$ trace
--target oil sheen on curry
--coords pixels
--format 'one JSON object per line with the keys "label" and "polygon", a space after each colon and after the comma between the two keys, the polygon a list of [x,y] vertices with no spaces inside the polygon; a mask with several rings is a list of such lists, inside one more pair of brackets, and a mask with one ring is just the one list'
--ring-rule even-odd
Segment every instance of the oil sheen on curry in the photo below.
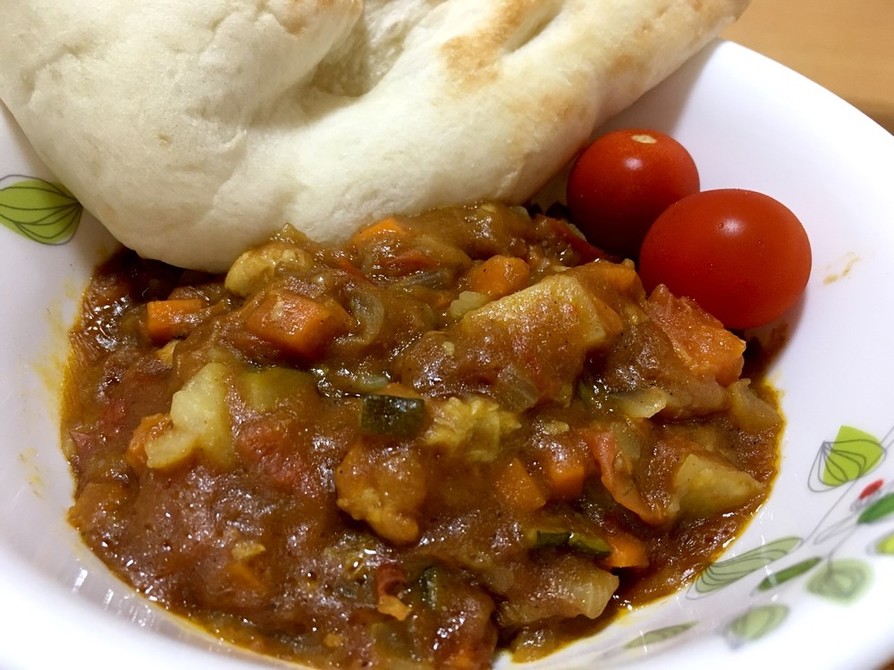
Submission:
{"label": "oil sheen on curry", "polygon": [[289,228],[239,258],[225,276],[208,276],[120,254],[98,270],[85,296],[81,321],[73,332],[62,439],[77,482],[70,519],[92,551],[140,593],[226,639],[256,651],[318,667],[487,668],[502,650],[527,661],[598,629],[619,612],[679,589],[739,533],[766,496],[775,473],[781,422],[771,391],[742,377],[744,342],[688,300],[659,287],[647,297],[632,264],[607,261],[559,219],[490,203],[379,221],[340,246],[320,245]]}

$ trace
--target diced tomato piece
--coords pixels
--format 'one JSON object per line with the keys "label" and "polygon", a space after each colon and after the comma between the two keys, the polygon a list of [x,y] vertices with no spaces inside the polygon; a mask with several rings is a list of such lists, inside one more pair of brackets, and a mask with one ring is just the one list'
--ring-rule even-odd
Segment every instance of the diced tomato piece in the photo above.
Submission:
{"label": "diced tomato piece", "polygon": [[669,337],[677,354],[696,377],[703,379],[714,379],[722,385],[729,385],[741,376],[744,360],[745,341],[724,328],[722,323],[699,307],[695,301],[685,297],[679,298],[673,295],[667,287],[660,285],[650,295],[646,305],[649,316]]}

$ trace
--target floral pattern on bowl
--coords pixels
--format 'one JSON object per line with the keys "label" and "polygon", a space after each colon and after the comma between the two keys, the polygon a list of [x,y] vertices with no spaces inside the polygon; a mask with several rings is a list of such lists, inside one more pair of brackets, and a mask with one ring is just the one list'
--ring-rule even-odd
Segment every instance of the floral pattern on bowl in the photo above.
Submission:
{"label": "floral pattern on bowl", "polygon": [[63,185],[39,178],[13,174],[0,177],[0,222],[9,229],[32,240],[46,244],[64,244],[73,237],[79,225],[83,209],[80,203]]}
{"label": "floral pattern on bowl", "polygon": [[[823,443],[819,449],[809,479],[810,490],[815,493],[831,493],[823,520],[806,537],[788,536],[772,540],[727,559],[716,562],[701,573],[687,591],[687,598],[721,597],[723,589],[741,580],[751,580],[750,602],[728,620],[713,625],[694,621],[643,633],[624,647],[653,646],[699,628],[711,628],[734,649],[758,640],[784,625],[791,607],[778,594],[785,589],[800,588],[818,597],[845,604],[855,603],[871,585],[874,569],[865,556],[894,556],[894,471],[881,479],[878,473],[894,440],[894,427],[880,440],[851,426],[842,426],[834,440]],[[843,541],[865,530],[867,537],[864,556],[840,552]]]}

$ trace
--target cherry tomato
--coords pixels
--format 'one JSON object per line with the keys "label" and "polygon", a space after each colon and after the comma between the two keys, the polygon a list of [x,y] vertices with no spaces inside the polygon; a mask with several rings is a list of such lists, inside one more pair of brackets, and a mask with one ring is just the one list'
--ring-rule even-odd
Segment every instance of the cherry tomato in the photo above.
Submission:
{"label": "cherry tomato", "polygon": [[812,256],[808,237],[800,221],[789,209],[773,198],[753,191],[737,189],[708,190],[686,197],[668,208],[654,223],[644,240],[639,260],[639,272],[648,291],[663,282],[674,294],[688,296],[730,328],[748,328],[763,325],[778,318],[794,305],[804,291],[810,273]]}
{"label": "cherry tomato", "polygon": [[595,140],[577,157],[569,175],[566,194],[571,220],[592,243],[612,253],[636,259],[647,230],[658,216],[670,205],[686,195],[698,192],[700,185],[698,170],[690,154],[681,144],[666,134],[654,130],[626,129],[608,133]]}

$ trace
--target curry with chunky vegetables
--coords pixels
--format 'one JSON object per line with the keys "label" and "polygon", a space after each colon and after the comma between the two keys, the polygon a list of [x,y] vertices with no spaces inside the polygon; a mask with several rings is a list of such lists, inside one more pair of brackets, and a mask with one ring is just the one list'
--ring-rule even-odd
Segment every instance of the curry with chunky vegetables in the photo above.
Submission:
{"label": "curry with chunky vegetables", "polygon": [[770,392],[742,377],[744,342],[690,301],[659,287],[647,297],[631,263],[610,263],[559,219],[489,203],[379,221],[340,246],[317,244],[289,228],[239,258],[224,277],[195,274],[123,253],[98,270],[84,300],[81,322],[74,330],[62,435],[77,483],[70,519],[94,552],[144,595],[245,647],[318,666],[484,668],[505,648],[527,660],[596,629],[615,612],[678,589],[738,533],[767,494],[777,466],[777,444],[782,425]]}

